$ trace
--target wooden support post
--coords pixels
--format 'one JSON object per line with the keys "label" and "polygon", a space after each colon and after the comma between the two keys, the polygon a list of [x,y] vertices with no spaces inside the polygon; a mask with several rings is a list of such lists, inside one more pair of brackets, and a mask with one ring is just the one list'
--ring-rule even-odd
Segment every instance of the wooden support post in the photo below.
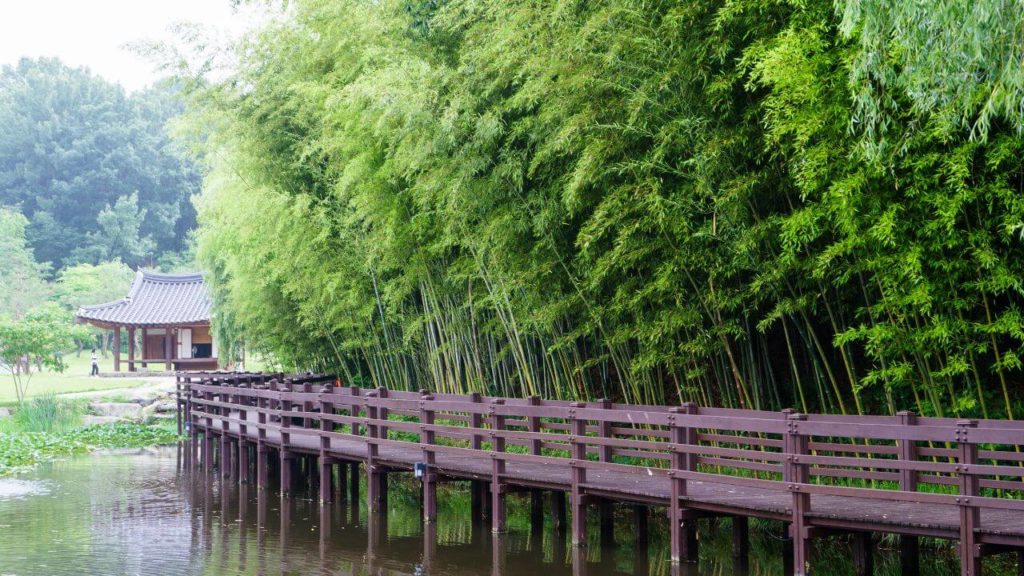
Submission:
{"label": "wooden support post", "polygon": [[337,490],[340,500],[345,501],[347,498],[348,476],[348,470],[349,466],[347,462],[343,461],[339,461],[337,468]]}
{"label": "wooden support post", "polygon": [[435,432],[428,427],[435,425],[435,412],[429,407],[434,398],[428,391],[422,389],[420,400],[420,418],[421,426],[420,441],[423,446],[423,460],[425,467],[422,479],[422,488],[423,518],[424,522],[431,524],[436,521],[437,509],[437,480],[435,468],[435,453],[431,447],[435,442]]}
{"label": "wooden support post", "polygon": [[350,462],[349,479],[349,498],[350,504],[358,511],[358,502],[360,498],[360,481],[361,475],[359,470],[360,462]]}
{"label": "wooden support post", "polygon": [[874,569],[873,544],[870,532],[859,532],[853,534],[852,549],[853,555],[854,572],[856,576],[872,576]]}
{"label": "wooden support post", "polygon": [[732,519],[732,554],[733,558],[746,560],[749,555],[749,522],[747,517],[743,516],[734,516]]}
{"label": "wooden support post", "polygon": [[164,348],[165,368],[169,372],[172,368],[172,354],[173,332],[172,328],[168,326],[165,329]]}
{"label": "wooden support post", "polygon": [[633,508],[635,527],[634,541],[637,546],[642,547],[646,547],[649,541],[649,511],[648,507],[644,505],[636,504]]}
{"label": "wooden support post", "polygon": [[[918,576],[920,571],[920,559],[919,540],[917,536],[901,535],[899,541],[901,572],[901,576]],[[915,441],[911,440],[898,440],[899,461],[914,462],[918,460],[918,449]],[[899,472],[900,491],[917,492],[918,476],[918,471],[904,469]],[[912,412],[902,411],[898,413],[902,425],[907,426],[917,425],[917,416]]]}
{"label": "wooden support post", "polygon": [[506,463],[502,454],[505,450],[506,440],[502,433],[505,429],[505,416],[499,411],[504,403],[504,399],[493,399],[490,407],[492,459],[491,494],[492,522],[492,533],[503,533],[506,529],[505,488],[503,477],[506,471]]}
{"label": "wooden support post", "polygon": [[129,326],[128,331],[128,366],[129,372],[136,372],[135,361],[136,350],[135,339],[135,328]]}
{"label": "wooden support post", "polygon": [[147,337],[147,329],[144,327],[140,329],[141,331],[140,344],[141,342],[141,351],[140,355],[141,365],[144,368],[148,368],[148,363],[146,362],[147,354],[147,347],[146,343]]}
{"label": "wooden support post", "polygon": [[279,451],[280,469],[280,490],[283,495],[293,492],[293,462],[294,456],[290,451],[290,436],[292,401],[284,397],[291,392],[291,386],[284,386],[280,388],[280,394],[278,404],[281,416],[280,424],[280,447]]}
{"label": "wooden support post", "polygon": [[530,490],[530,526],[531,534],[535,536],[539,535],[543,533],[544,516],[543,505],[543,493],[537,489]]}
{"label": "wooden support post", "polygon": [[[675,472],[690,472],[696,470],[696,457],[692,453],[673,450],[671,457],[671,465],[672,469],[669,473],[671,485],[671,490],[669,510],[671,549],[671,562],[675,564],[682,563],[697,562],[699,557],[697,526],[697,519],[693,512],[684,508],[682,501],[687,495],[687,478],[685,474],[679,474]],[[686,415],[696,415],[698,410],[694,403],[686,403],[679,407],[670,409],[670,439],[673,444],[684,445],[693,445],[697,443],[696,429],[685,420]]]}
{"label": "wooden support post", "polygon": [[[614,546],[614,502],[603,498],[598,504],[600,519],[600,540],[602,549]],[[597,421],[598,435],[602,438],[612,438],[612,422],[607,420]],[[608,445],[599,445],[598,450],[599,462],[612,462],[612,447]],[[612,409],[612,402],[605,397],[598,402],[600,408],[607,410]]]}
{"label": "wooden support post", "polygon": [[470,480],[471,504],[471,513],[474,523],[484,518],[484,501],[487,496],[486,482],[475,480]]}
{"label": "wooden support post", "polygon": [[555,533],[560,534],[564,533],[567,525],[566,519],[567,515],[566,498],[566,493],[561,491],[553,491],[550,495],[550,501],[552,521],[552,526]]}
{"label": "wooden support post", "polygon": [[972,502],[979,494],[979,476],[969,472],[970,468],[978,464],[978,446],[971,439],[971,430],[977,427],[977,420],[957,420],[956,438],[958,445],[958,462],[960,495],[957,499],[960,511],[960,538],[959,545],[962,576],[981,576],[981,559],[980,546],[977,541],[977,530],[980,526],[980,509]]}
{"label": "wooden support post", "polygon": [[121,327],[116,325],[113,329],[113,344],[114,366],[114,372],[120,372],[121,360],[120,352],[121,346]]}
{"label": "wooden support post", "polygon": [[257,421],[258,427],[257,434],[256,455],[257,459],[256,466],[257,486],[260,491],[268,489],[269,467],[269,463],[267,457],[267,453],[269,449],[266,444],[266,426],[268,422],[266,410],[269,408],[269,401],[265,398],[257,398]]}
{"label": "wooden support post", "polygon": [[582,465],[586,460],[586,419],[576,417],[577,410],[585,408],[587,404],[580,402],[572,402],[568,411],[570,431],[569,436],[571,467],[571,487],[570,498],[572,510],[572,543],[575,548],[586,546],[587,508],[583,486],[586,482],[586,468]]}
{"label": "wooden support post", "polygon": [[800,432],[800,423],[806,420],[806,415],[795,413],[787,414],[787,432],[784,438],[785,468],[790,473],[785,481],[789,484],[792,495],[792,519],[790,527],[793,540],[793,564],[795,576],[807,576],[811,574],[810,558],[811,552],[811,540],[807,522],[807,515],[810,511],[810,495],[800,490],[798,485],[809,483],[809,467],[800,461],[800,457],[808,454],[808,437]]}
{"label": "wooden support post", "polygon": [[331,439],[329,435],[334,430],[334,423],[330,418],[335,415],[334,404],[329,400],[329,396],[333,391],[333,386],[323,386],[320,392],[321,396],[319,403],[319,408],[321,417],[319,422],[320,428],[319,479],[320,503],[327,503],[333,501],[333,469],[334,461],[330,454],[331,448]]}
{"label": "wooden support post", "polygon": [[249,473],[250,467],[250,461],[249,457],[250,443],[245,440],[239,440],[238,464],[239,472],[239,482],[242,484],[248,484],[250,477]]}
{"label": "wooden support post", "polygon": [[[376,460],[379,453],[379,445],[375,442],[370,442],[367,447],[367,459],[366,468],[368,481],[367,486],[368,509],[372,513],[379,513],[385,509],[387,482],[385,471],[377,466]],[[380,423],[386,413],[376,405],[376,401],[382,389],[367,393],[368,400],[366,407],[368,422],[368,436],[372,439],[381,439],[383,427]]]}

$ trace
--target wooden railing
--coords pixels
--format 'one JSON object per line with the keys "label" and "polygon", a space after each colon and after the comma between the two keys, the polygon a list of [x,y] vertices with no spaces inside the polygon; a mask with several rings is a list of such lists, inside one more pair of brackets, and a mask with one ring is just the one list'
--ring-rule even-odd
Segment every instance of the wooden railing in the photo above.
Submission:
{"label": "wooden railing", "polygon": [[[515,464],[540,464],[571,469],[568,490],[574,502],[583,502],[585,493],[613,494],[615,487],[591,481],[587,476],[614,473],[662,479],[672,487],[666,495],[672,519],[684,518],[686,508],[701,505],[687,494],[688,484],[696,481],[768,494],[790,493],[785,513],[791,520],[797,566],[806,563],[812,496],[840,496],[871,502],[900,502],[926,506],[949,506],[959,510],[959,531],[933,535],[960,539],[963,574],[979,574],[982,510],[1024,512],[1024,422],[920,417],[905,412],[895,416],[844,416],[699,407],[691,404],[673,407],[617,404],[609,401],[573,402],[530,398],[513,398],[337,387],[333,376],[211,373],[178,377],[182,414],[193,430],[224,435],[236,434],[232,426],[258,431],[258,442],[266,442],[268,430],[281,435],[276,446],[282,450],[313,449],[330,456],[333,441],[358,441],[368,445],[368,465],[382,458],[382,448],[414,449],[423,454],[419,460],[432,470],[441,456],[485,456],[492,461],[494,482],[544,484],[546,478],[515,478]],[[864,521],[864,530],[907,532],[896,518],[883,522]],[[1013,526],[1000,526],[1003,545],[1020,545],[1024,538],[1024,522],[1019,535]],[[686,538],[673,534],[673,558],[686,557]],[[643,494],[620,494],[622,500],[653,498]],[[320,439],[315,443],[297,441],[302,436]]]}

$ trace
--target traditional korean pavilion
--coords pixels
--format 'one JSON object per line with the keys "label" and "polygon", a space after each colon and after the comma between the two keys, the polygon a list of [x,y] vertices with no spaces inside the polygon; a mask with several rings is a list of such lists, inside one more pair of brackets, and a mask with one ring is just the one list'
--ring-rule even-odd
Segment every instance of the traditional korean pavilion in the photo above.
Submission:
{"label": "traditional korean pavilion", "polygon": [[77,321],[113,331],[114,371],[121,371],[121,341],[123,329],[127,331],[128,345],[128,371],[136,371],[137,365],[162,364],[166,370],[207,370],[217,368],[217,348],[210,329],[211,299],[201,274],[168,274],[140,271],[136,276],[126,298],[109,303],[80,307],[76,315]]}

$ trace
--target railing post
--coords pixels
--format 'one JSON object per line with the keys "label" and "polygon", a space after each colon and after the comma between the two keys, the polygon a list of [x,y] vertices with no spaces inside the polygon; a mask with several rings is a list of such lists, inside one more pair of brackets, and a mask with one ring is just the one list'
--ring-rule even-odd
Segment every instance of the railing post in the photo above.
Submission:
{"label": "railing post", "polygon": [[437,510],[436,489],[435,452],[430,448],[435,442],[435,432],[427,427],[435,425],[435,412],[428,406],[435,398],[426,390],[422,390],[420,401],[420,418],[421,426],[420,441],[423,446],[423,459],[425,467],[422,479],[423,520],[427,523],[433,523],[436,519]]}
{"label": "railing post", "polygon": [[[920,569],[920,555],[919,540],[917,536],[900,535],[900,559],[902,576],[918,576]],[[915,462],[918,458],[918,450],[916,440],[904,438],[898,441],[898,457],[901,462]],[[911,492],[917,491],[918,475],[917,470],[900,469],[899,474],[900,491]],[[915,426],[917,422],[917,415],[910,411],[902,411],[897,414],[903,427]]]}
{"label": "railing post", "polygon": [[[598,505],[600,520],[600,538],[602,547],[608,547],[614,544],[614,502],[603,498]],[[608,420],[597,421],[598,436],[604,439],[612,438],[612,422]],[[600,462],[612,462],[612,449],[610,445],[601,444],[598,449],[598,458]],[[598,401],[599,407],[604,410],[612,410],[612,401],[604,398]]]}
{"label": "railing post", "polygon": [[[471,480],[471,514],[475,521],[484,517],[485,502],[488,498],[487,490],[485,490],[485,483],[478,480]],[[470,447],[474,450],[481,450],[482,446],[482,437],[479,431],[483,425],[483,421],[482,416],[479,412],[474,410],[469,416],[469,426],[474,430],[471,434],[471,443]],[[482,398],[480,392],[474,392],[468,395],[471,403],[478,404],[482,403]]]}
{"label": "railing post", "polygon": [[[687,476],[678,472],[696,472],[696,456],[692,453],[673,450],[671,456],[671,469],[669,473],[671,488],[669,508],[671,551],[671,562],[675,564],[697,562],[699,557],[699,545],[696,515],[690,510],[685,508],[681,502],[687,495]],[[683,445],[693,445],[697,443],[696,429],[686,419],[686,415],[696,415],[698,411],[697,405],[688,402],[679,407],[669,409],[670,439],[672,444]]]}
{"label": "railing post", "polygon": [[981,576],[981,551],[977,539],[976,531],[980,526],[980,509],[972,502],[979,494],[979,478],[970,468],[978,464],[978,447],[971,439],[971,430],[977,427],[977,420],[957,420],[956,425],[955,438],[958,445],[958,462],[956,469],[958,473],[960,495],[956,500],[960,510],[960,542],[961,576]]}
{"label": "railing post", "polygon": [[289,451],[290,441],[290,434],[288,431],[291,426],[291,416],[292,402],[284,397],[291,392],[291,386],[284,386],[279,389],[281,394],[278,403],[280,414],[280,433],[281,443],[279,451],[280,469],[280,489],[282,494],[286,494],[292,491],[292,470],[291,461],[294,455]]}
{"label": "railing post", "polygon": [[[266,490],[268,483],[269,470],[268,468],[267,453],[269,449],[266,444],[266,439],[267,435],[266,426],[268,422],[267,414],[270,404],[269,400],[263,397],[256,397],[258,431],[257,429],[257,445],[256,449],[257,465],[257,488],[260,490]],[[266,390],[270,387],[259,385],[260,390]]]}
{"label": "railing post", "polygon": [[329,435],[333,430],[333,421],[329,418],[334,415],[334,404],[324,398],[333,392],[333,386],[322,386],[321,392],[320,407],[320,451],[319,455],[320,489],[320,502],[325,503],[331,502],[333,498],[333,460],[330,453],[331,447],[331,439]]}
{"label": "railing post", "polygon": [[811,540],[807,522],[807,515],[810,511],[810,495],[800,489],[799,485],[809,483],[809,467],[801,461],[801,457],[808,454],[808,437],[801,432],[800,423],[806,420],[806,416],[798,413],[790,413],[787,418],[787,431],[784,437],[785,468],[788,472],[786,481],[792,494],[792,518],[790,529],[793,545],[793,567],[795,576],[807,576],[811,574],[810,559],[810,550]]}
{"label": "railing post", "polygon": [[505,450],[506,441],[503,435],[505,428],[505,416],[499,412],[499,407],[504,404],[504,399],[493,399],[490,406],[492,461],[491,496],[492,520],[492,533],[503,533],[506,529],[506,514],[504,493],[506,488],[501,479],[506,471],[506,463],[502,454]]}
{"label": "railing post", "polygon": [[587,459],[586,426],[586,420],[577,417],[577,410],[587,407],[585,403],[579,402],[574,402],[569,405],[568,414],[570,427],[569,444],[570,442],[571,488],[570,497],[572,512],[571,527],[573,547],[582,547],[586,545],[587,510],[583,485],[586,483],[586,469],[584,465]]}
{"label": "railing post", "polygon": [[[359,465],[358,461],[353,461],[350,466],[350,472],[348,475],[349,487],[349,501],[351,506],[358,510],[360,483]],[[361,394],[361,389],[357,386],[350,386],[350,393],[353,398],[349,414],[353,418],[358,418],[360,415],[360,407],[357,401]],[[350,431],[353,436],[360,436],[362,433],[357,422],[353,421],[350,427]]]}
{"label": "railing post", "polygon": [[[532,534],[541,534],[543,530],[543,519],[544,515],[543,506],[543,495],[540,489],[530,489],[530,521]],[[537,433],[541,432],[541,419],[537,416],[530,415],[526,418],[528,431],[532,433]],[[530,439],[529,444],[529,450],[531,455],[540,455],[542,450],[542,443],[540,439]],[[540,396],[532,395],[526,398],[528,406],[533,407],[540,406],[542,402]]]}
{"label": "railing post", "polygon": [[379,390],[368,392],[366,410],[368,422],[367,427],[367,436],[373,440],[367,445],[367,462],[366,466],[368,479],[367,494],[369,512],[378,513],[385,509],[386,489],[386,477],[384,471],[378,468],[376,461],[379,454],[379,447],[376,441],[381,438],[381,426],[379,422],[384,412],[377,404],[379,397]]}
{"label": "railing post", "polygon": [[[250,397],[248,395],[242,396],[237,394],[236,399],[238,404],[239,418],[238,461],[237,465],[238,469],[239,482],[246,485],[249,481],[248,425],[247,424],[248,410],[246,410]],[[238,388],[247,391],[249,388],[249,384],[245,382],[240,382]]]}

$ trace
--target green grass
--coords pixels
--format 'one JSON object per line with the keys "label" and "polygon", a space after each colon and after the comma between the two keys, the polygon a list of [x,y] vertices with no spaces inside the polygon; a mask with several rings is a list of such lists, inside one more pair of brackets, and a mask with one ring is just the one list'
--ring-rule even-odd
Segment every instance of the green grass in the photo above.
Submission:
{"label": "green grass", "polygon": [[[146,383],[144,379],[134,377],[122,378],[106,378],[90,377],[90,353],[87,349],[79,358],[72,352],[65,355],[65,362],[69,365],[63,373],[46,372],[34,373],[28,388],[29,397],[51,394],[60,394],[74,392],[84,392],[136,387]],[[16,402],[14,386],[9,373],[0,373],[0,405],[10,405]],[[113,357],[109,356],[105,359],[100,357],[100,372],[113,372]],[[127,370],[127,364],[122,362],[122,369]]]}

